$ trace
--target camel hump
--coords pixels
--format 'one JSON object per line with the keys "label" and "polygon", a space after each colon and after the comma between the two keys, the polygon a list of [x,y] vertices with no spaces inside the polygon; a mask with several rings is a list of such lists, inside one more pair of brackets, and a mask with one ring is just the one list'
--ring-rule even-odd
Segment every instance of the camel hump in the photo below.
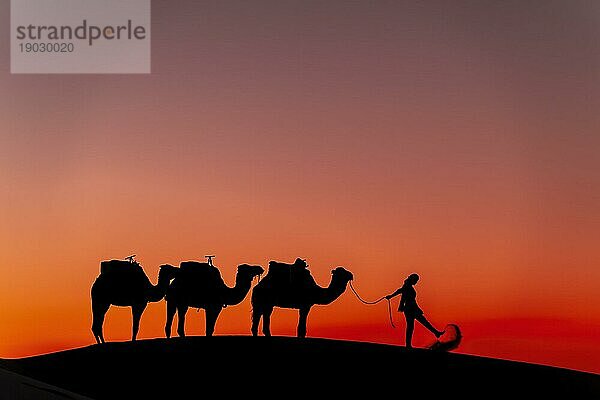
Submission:
{"label": "camel hump", "polygon": [[136,262],[132,262],[124,260],[110,260],[106,261],[101,261],[100,269],[101,274],[106,274],[111,275],[115,274],[136,276],[137,275],[145,275],[141,266]]}

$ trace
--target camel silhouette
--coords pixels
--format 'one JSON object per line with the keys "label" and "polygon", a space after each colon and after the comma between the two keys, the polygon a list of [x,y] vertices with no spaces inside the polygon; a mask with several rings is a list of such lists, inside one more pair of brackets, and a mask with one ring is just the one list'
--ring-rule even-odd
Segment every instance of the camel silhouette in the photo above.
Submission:
{"label": "camel silhouette", "polygon": [[148,302],[157,302],[164,298],[170,280],[174,278],[179,268],[166,264],[160,266],[157,286],[152,284],[140,265],[131,258],[129,261],[113,260],[101,262],[101,272],[92,285],[91,292],[92,312],[93,316],[92,331],[97,343],[104,343],[103,326],[105,315],[111,305],[131,307],[133,320],[132,325],[132,341],[135,341],[138,333],[141,316],[147,306]]}
{"label": "camel silhouette", "polygon": [[219,269],[210,264],[193,261],[181,262],[179,274],[169,286],[166,296],[167,304],[167,314],[165,332],[167,339],[171,336],[172,321],[176,312],[178,316],[178,323],[177,332],[180,337],[185,337],[185,318],[189,307],[206,309],[206,336],[213,336],[217,319],[224,306],[236,305],[242,302],[250,290],[252,281],[256,277],[265,272],[261,266],[242,264],[237,267],[235,286],[230,288],[223,281]]}
{"label": "camel silhouette", "polygon": [[318,286],[308,270],[305,260],[298,259],[292,264],[285,264],[270,260],[268,274],[253,288],[252,299],[253,312],[251,329],[253,336],[257,336],[260,319],[263,318],[263,334],[271,337],[270,326],[270,319],[274,307],[299,309],[299,320],[297,330],[297,337],[305,337],[307,320],[312,305],[326,305],[331,303],[344,293],[349,282],[353,279],[353,274],[342,267],[338,267],[331,271],[332,278],[328,288]]}

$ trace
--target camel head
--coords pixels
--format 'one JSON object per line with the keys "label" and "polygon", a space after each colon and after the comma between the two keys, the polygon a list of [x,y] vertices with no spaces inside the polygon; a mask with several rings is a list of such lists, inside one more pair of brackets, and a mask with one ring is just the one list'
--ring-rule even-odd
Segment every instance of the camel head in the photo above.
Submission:
{"label": "camel head", "polygon": [[351,272],[340,266],[331,271],[332,276],[333,278],[331,279],[335,279],[346,283],[353,280],[353,275]]}
{"label": "camel head", "polygon": [[179,268],[173,266],[168,264],[164,264],[159,267],[159,272],[158,276],[159,280],[163,279],[169,281],[175,277],[179,269]]}
{"label": "camel head", "polygon": [[294,266],[297,266],[303,268],[308,268],[308,264],[306,260],[306,259],[297,258],[294,263]]}
{"label": "camel head", "polygon": [[262,275],[264,273],[264,269],[260,266],[258,265],[254,265],[242,264],[238,266],[237,271],[238,275],[243,275],[248,277],[251,279],[258,276]]}

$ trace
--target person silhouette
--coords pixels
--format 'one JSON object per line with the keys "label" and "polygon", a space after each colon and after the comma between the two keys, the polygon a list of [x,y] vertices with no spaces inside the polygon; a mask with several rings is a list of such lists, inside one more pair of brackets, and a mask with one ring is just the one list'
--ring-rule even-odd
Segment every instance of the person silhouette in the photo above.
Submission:
{"label": "person silhouette", "polygon": [[398,309],[399,312],[403,312],[406,320],[406,348],[412,348],[412,339],[414,328],[414,323],[415,319],[421,323],[426,328],[434,334],[438,339],[445,331],[440,331],[434,328],[430,322],[425,317],[423,312],[418,305],[416,301],[416,291],[413,286],[419,281],[419,275],[413,273],[406,278],[402,287],[385,297],[388,300],[400,294],[402,294]]}

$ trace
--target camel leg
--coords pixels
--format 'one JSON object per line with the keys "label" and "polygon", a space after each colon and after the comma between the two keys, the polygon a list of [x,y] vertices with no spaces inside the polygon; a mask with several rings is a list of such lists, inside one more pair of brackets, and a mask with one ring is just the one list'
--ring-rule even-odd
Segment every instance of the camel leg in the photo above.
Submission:
{"label": "camel leg", "polygon": [[297,337],[302,338],[306,337],[307,327],[307,319],[310,308],[302,308],[300,309],[299,310],[299,318],[297,330]]}
{"label": "camel leg", "polygon": [[188,308],[187,306],[179,306],[178,308],[177,306],[178,322],[178,327],[177,332],[180,338],[181,337],[185,337],[185,319]]}
{"label": "camel leg", "polygon": [[105,342],[103,335],[103,324],[105,317],[105,315],[111,305],[108,304],[93,302],[92,307],[93,318],[92,331],[96,340],[98,344]]}
{"label": "camel leg", "polygon": [[143,304],[133,305],[132,308],[132,315],[133,319],[132,330],[132,341],[136,340],[139,329],[140,320],[143,313],[147,305],[148,304]]}
{"label": "camel leg", "polygon": [[268,337],[271,337],[270,324],[271,315],[273,311],[273,307],[266,307],[268,308],[264,309],[262,314],[263,320],[263,334]]}
{"label": "camel leg", "polygon": [[165,328],[165,334],[167,338],[171,337],[172,324],[176,311],[176,306],[174,302],[175,301],[167,301],[167,312]]}
{"label": "camel leg", "polygon": [[214,307],[210,307],[206,308],[206,336],[212,336],[214,332],[217,319],[222,309],[221,307],[217,306],[212,306]]}
{"label": "camel leg", "polygon": [[257,336],[258,334],[258,328],[262,313],[262,311],[257,307],[253,307],[252,314],[252,324],[251,331],[253,336]]}

